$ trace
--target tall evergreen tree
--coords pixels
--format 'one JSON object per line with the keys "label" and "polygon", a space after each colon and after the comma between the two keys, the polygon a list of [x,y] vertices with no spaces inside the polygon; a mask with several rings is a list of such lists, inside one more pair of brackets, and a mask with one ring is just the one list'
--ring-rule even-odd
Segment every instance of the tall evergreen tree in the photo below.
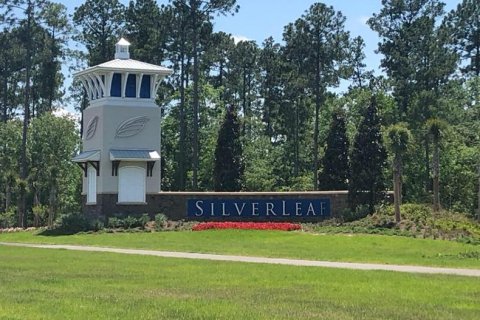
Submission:
{"label": "tall evergreen tree", "polygon": [[[39,22],[41,14],[48,2],[45,0],[0,0],[0,22],[19,26],[21,43],[24,49],[25,55],[22,62],[24,68],[23,97],[23,118],[22,141],[20,152],[20,178],[24,186],[29,173],[29,169],[27,159],[27,141],[28,129],[30,122],[32,110],[32,89],[31,85],[32,79],[33,59],[35,51],[35,47],[34,34]],[[18,205],[18,225],[23,228],[26,223],[26,190],[22,188],[20,194]]]}
{"label": "tall evergreen tree", "polygon": [[261,96],[264,98],[262,119],[266,126],[265,131],[266,134],[270,139],[273,138],[276,126],[275,121],[278,117],[279,107],[282,101],[282,88],[281,84],[282,74],[282,66],[283,64],[280,44],[274,42],[274,38],[270,37],[263,42],[263,47],[260,52],[259,60]]}
{"label": "tall evergreen tree", "polygon": [[20,95],[18,93],[22,76],[21,71],[23,68],[23,61],[24,51],[21,42],[19,33],[22,31],[17,28],[10,30],[5,30],[0,33],[0,41],[2,44],[0,48],[0,102],[1,122],[6,122],[14,117],[21,103]]}
{"label": "tall evergreen tree", "polygon": [[436,118],[432,118],[426,122],[426,126],[427,130],[431,137],[433,141],[433,150],[432,165],[433,187],[433,205],[434,211],[438,212],[440,209],[440,141],[443,134],[447,126],[447,124],[442,120]]}
{"label": "tall evergreen tree", "polygon": [[84,4],[76,8],[73,17],[73,21],[75,26],[80,29],[80,33],[74,38],[78,41],[85,45],[88,51],[88,64],[91,66],[100,64],[114,58],[114,46],[123,30],[125,18],[125,6],[117,0],[86,0]]}
{"label": "tall evergreen tree", "polygon": [[[438,19],[443,15],[445,4],[437,0],[382,0],[383,7],[378,14],[374,14],[368,21],[371,28],[379,34],[381,41],[378,46],[378,51],[384,55],[381,65],[391,79],[394,86],[394,93],[398,106],[397,121],[410,121],[412,101],[415,95],[422,91],[437,89],[440,84],[445,82],[454,70],[456,58],[448,47],[448,43],[444,33],[437,26]],[[432,112],[431,102],[424,106],[423,112],[413,119],[423,123],[430,117],[427,113]]]}
{"label": "tall evergreen tree", "polygon": [[366,70],[365,57],[364,48],[365,50],[365,45],[364,41],[362,37],[358,36],[353,39],[351,44],[350,55],[350,66],[352,69],[352,74],[351,78],[352,84],[349,88],[359,88],[363,89],[367,87],[370,81],[373,77],[373,70]]}
{"label": "tall evergreen tree", "polygon": [[342,110],[338,109],[332,113],[332,120],[327,138],[325,150],[325,154],[322,160],[323,168],[322,172],[319,175],[319,180],[318,182],[319,190],[348,190],[349,164],[348,158],[349,142],[346,133],[346,128],[345,117]]}
{"label": "tall evergreen tree", "polygon": [[[193,87],[192,95],[193,125],[193,147],[192,162],[193,166],[192,179],[192,185],[194,190],[198,190],[198,175],[200,151],[199,134],[199,126],[200,82],[200,63],[202,54],[201,41],[201,32],[205,31],[204,25],[211,24],[214,15],[222,15],[233,14],[238,11],[239,7],[236,3],[236,0],[189,0],[185,5],[189,8],[190,22],[192,53],[193,71],[192,75]],[[182,0],[186,2],[187,0]]]}
{"label": "tall evergreen tree", "polygon": [[132,54],[135,59],[146,62],[159,65],[163,62],[168,34],[167,26],[170,22],[168,18],[168,14],[163,7],[160,9],[155,0],[131,0],[125,14],[128,41],[132,43]]}
{"label": "tall evergreen tree", "polygon": [[[439,0],[383,0],[380,12],[367,21],[370,27],[380,35],[381,41],[377,50],[384,55],[381,65],[388,75],[393,86],[393,94],[397,103],[397,109],[395,122],[403,121],[408,123],[411,128],[422,128],[428,119],[439,116],[442,106],[439,95],[443,86],[448,82],[450,76],[455,70],[458,58],[450,45],[451,37],[449,30],[439,23],[444,13],[445,4]],[[423,162],[424,170],[422,179],[425,193],[431,189],[430,170],[430,147],[428,138],[423,130],[414,130],[417,140],[423,142],[424,153]]]}
{"label": "tall evergreen tree", "polygon": [[256,96],[255,87],[256,89],[256,80],[258,72],[257,63],[259,49],[254,41],[242,41],[237,43],[231,52],[229,64],[230,72],[229,77],[229,82],[233,90],[229,91],[233,96],[231,101],[234,103],[239,103],[242,107],[243,120],[242,135],[250,134],[251,124],[253,113],[252,107],[253,101]]}
{"label": "tall evergreen tree", "polygon": [[[202,157],[200,141],[201,111],[202,94],[204,90],[205,78],[209,78],[207,72],[212,67],[204,64],[210,58],[207,52],[212,44],[213,22],[215,16],[233,14],[239,10],[235,0],[170,0],[171,4],[168,9],[171,15],[172,40],[169,44],[170,52],[170,60],[173,64],[176,74],[174,74],[175,84],[179,92],[179,140],[177,154],[176,182],[174,188],[184,190],[187,186],[187,172],[191,170],[191,189],[198,190],[199,186],[198,177],[200,158]],[[191,105],[191,109],[187,109],[187,105]]]}
{"label": "tall evergreen tree", "polygon": [[10,120],[4,123],[0,121],[0,203],[0,212],[4,212],[9,210],[11,205],[14,203],[13,198],[15,183],[19,176],[18,159],[20,154],[20,150],[22,135],[22,125],[20,120]]}
{"label": "tall evergreen tree", "polygon": [[35,67],[32,74],[32,79],[33,83],[32,90],[32,118],[54,109],[54,102],[61,101],[63,94],[61,87],[63,83],[64,77],[61,71],[61,65],[67,56],[67,43],[72,31],[68,18],[67,9],[64,5],[56,3],[47,2],[40,15],[42,22],[42,28],[37,28],[33,36],[36,43],[36,52],[34,56],[34,63]]}
{"label": "tall evergreen tree", "polygon": [[243,179],[244,167],[242,147],[240,139],[240,123],[238,119],[236,109],[232,106],[228,106],[226,114],[223,123],[219,131],[216,148],[215,147],[214,180],[214,187],[215,191],[241,191],[243,184]]}
{"label": "tall evergreen tree", "polygon": [[384,169],[386,166],[387,154],[382,139],[380,128],[380,119],[378,115],[376,97],[372,96],[370,104],[364,111],[363,115],[363,119],[359,127],[354,143],[351,156],[351,171],[349,183],[349,201],[353,210],[359,205],[368,205],[370,212],[373,212],[374,206],[384,198],[385,186]]}
{"label": "tall evergreen tree", "polygon": [[348,63],[349,34],[344,28],[345,18],[341,12],[335,11],[333,7],[320,3],[314,3],[301,18],[286,26],[283,36],[286,43],[286,53],[299,60],[300,72],[306,75],[308,89],[311,93],[315,102],[313,154],[314,189],[317,189],[318,178],[317,174],[319,164],[318,151],[319,137],[320,109],[326,100],[328,87],[337,86],[341,77],[345,77]]}
{"label": "tall evergreen tree", "polygon": [[480,76],[480,2],[477,0],[464,0],[457,6],[456,10],[452,10],[446,18],[444,22],[449,26],[453,36],[451,40],[460,54],[465,63],[461,71],[466,75]]}
{"label": "tall evergreen tree", "polygon": [[215,88],[223,88],[222,99],[226,104],[225,84],[226,86],[226,76],[229,72],[229,65],[228,67],[229,56],[235,46],[234,38],[229,34],[221,31],[212,34],[210,40],[210,44],[207,49],[208,61],[210,69],[207,76],[210,84]]}

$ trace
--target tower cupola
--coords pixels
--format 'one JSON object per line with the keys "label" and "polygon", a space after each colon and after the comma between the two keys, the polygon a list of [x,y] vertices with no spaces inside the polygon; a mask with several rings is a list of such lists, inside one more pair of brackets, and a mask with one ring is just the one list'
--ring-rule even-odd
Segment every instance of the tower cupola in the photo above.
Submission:
{"label": "tower cupola", "polygon": [[130,59],[129,49],[130,43],[126,40],[123,38],[121,38],[115,47],[116,49],[115,55],[115,59]]}
{"label": "tower cupola", "polygon": [[[157,91],[161,81],[167,76],[171,74],[172,70],[164,67],[136,60],[130,58],[129,48],[130,43],[122,37],[115,46],[115,59],[88,68],[74,74],[74,78],[80,81],[86,91],[91,106],[106,102],[106,98],[110,103],[114,99],[120,98],[122,100],[134,98],[136,104],[148,104],[152,106],[156,106],[155,101]],[[132,100],[124,103],[131,104]]]}

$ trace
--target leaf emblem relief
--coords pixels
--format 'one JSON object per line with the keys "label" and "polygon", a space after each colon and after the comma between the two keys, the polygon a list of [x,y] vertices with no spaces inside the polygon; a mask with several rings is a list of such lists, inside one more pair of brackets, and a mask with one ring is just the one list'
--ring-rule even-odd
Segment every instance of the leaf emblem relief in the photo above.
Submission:
{"label": "leaf emblem relief", "polygon": [[90,140],[95,135],[98,123],[99,118],[100,117],[96,116],[89,121],[85,135],[85,140]]}
{"label": "leaf emblem relief", "polygon": [[150,119],[148,117],[144,116],[139,116],[141,117],[135,117],[127,120],[121,123],[118,127],[116,131],[115,137],[118,138],[122,138],[134,136],[141,132],[144,128],[146,124]]}

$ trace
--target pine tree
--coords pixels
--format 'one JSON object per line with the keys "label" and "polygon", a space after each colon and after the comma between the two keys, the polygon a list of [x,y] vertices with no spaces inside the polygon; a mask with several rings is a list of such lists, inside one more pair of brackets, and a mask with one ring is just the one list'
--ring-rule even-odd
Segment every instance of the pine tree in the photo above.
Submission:
{"label": "pine tree", "polygon": [[452,10],[444,20],[444,24],[450,28],[452,34],[450,39],[454,44],[464,63],[461,64],[461,70],[464,75],[469,76],[480,76],[480,18],[480,3],[476,0],[464,0],[457,6],[456,10]]}
{"label": "pine tree", "polygon": [[327,138],[324,157],[322,161],[323,165],[323,171],[320,173],[318,182],[319,190],[346,190],[348,186],[347,182],[349,174],[348,152],[349,144],[346,132],[346,127],[344,114],[340,109],[332,113],[332,120]]}
{"label": "pine tree", "polygon": [[328,96],[328,88],[337,86],[341,78],[348,75],[348,56],[347,52],[350,45],[349,33],[345,29],[345,17],[340,11],[335,11],[333,7],[320,3],[315,3],[305,13],[302,17],[284,28],[283,37],[286,45],[284,52],[291,63],[298,64],[298,72],[304,75],[306,82],[305,89],[312,94],[314,105],[313,157],[314,189],[317,190],[319,160],[318,151],[320,132],[320,111]]}
{"label": "pine tree", "polygon": [[359,205],[367,205],[370,212],[374,211],[374,205],[381,201],[384,196],[385,182],[383,171],[386,165],[387,154],[382,142],[382,136],[380,130],[380,119],[377,113],[377,104],[376,99],[373,95],[370,105],[364,110],[363,119],[356,135],[351,156],[351,172],[349,184],[349,199],[352,211]]}
{"label": "pine tree", "polygon": [[240,140],[240,125],[235,108],[231,105],[227,110],[224,121],[219,131],[215,152],[214,175],[214,187],[215,191],[238,191],[242,189],[242,185],[244,169],[242,146]]}

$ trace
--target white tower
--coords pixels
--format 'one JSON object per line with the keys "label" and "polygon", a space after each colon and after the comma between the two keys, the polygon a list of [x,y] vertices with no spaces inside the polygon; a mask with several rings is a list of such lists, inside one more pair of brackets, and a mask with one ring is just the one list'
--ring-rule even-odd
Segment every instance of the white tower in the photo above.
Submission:
{"label": "white tower", "polygon": [[83,112],[83,151],[72,160],[79,164],[84,171],[83,185],[84,213],[107,215],[114,213],[104,211],[115,210],[120,211],[124,208],[135,206],[140,212],[143,206],[148,205],[147,200],[149,194],[157,194],[160,190],[160,121],[161,111],[155,102],[157,89],[163,78],[172,73],[170,69],[130,59],[129,49],[130,43],[122,38],[116,45],[115,59],[86,69],[73,75],[81,82],[88,95],[89,105]]}

